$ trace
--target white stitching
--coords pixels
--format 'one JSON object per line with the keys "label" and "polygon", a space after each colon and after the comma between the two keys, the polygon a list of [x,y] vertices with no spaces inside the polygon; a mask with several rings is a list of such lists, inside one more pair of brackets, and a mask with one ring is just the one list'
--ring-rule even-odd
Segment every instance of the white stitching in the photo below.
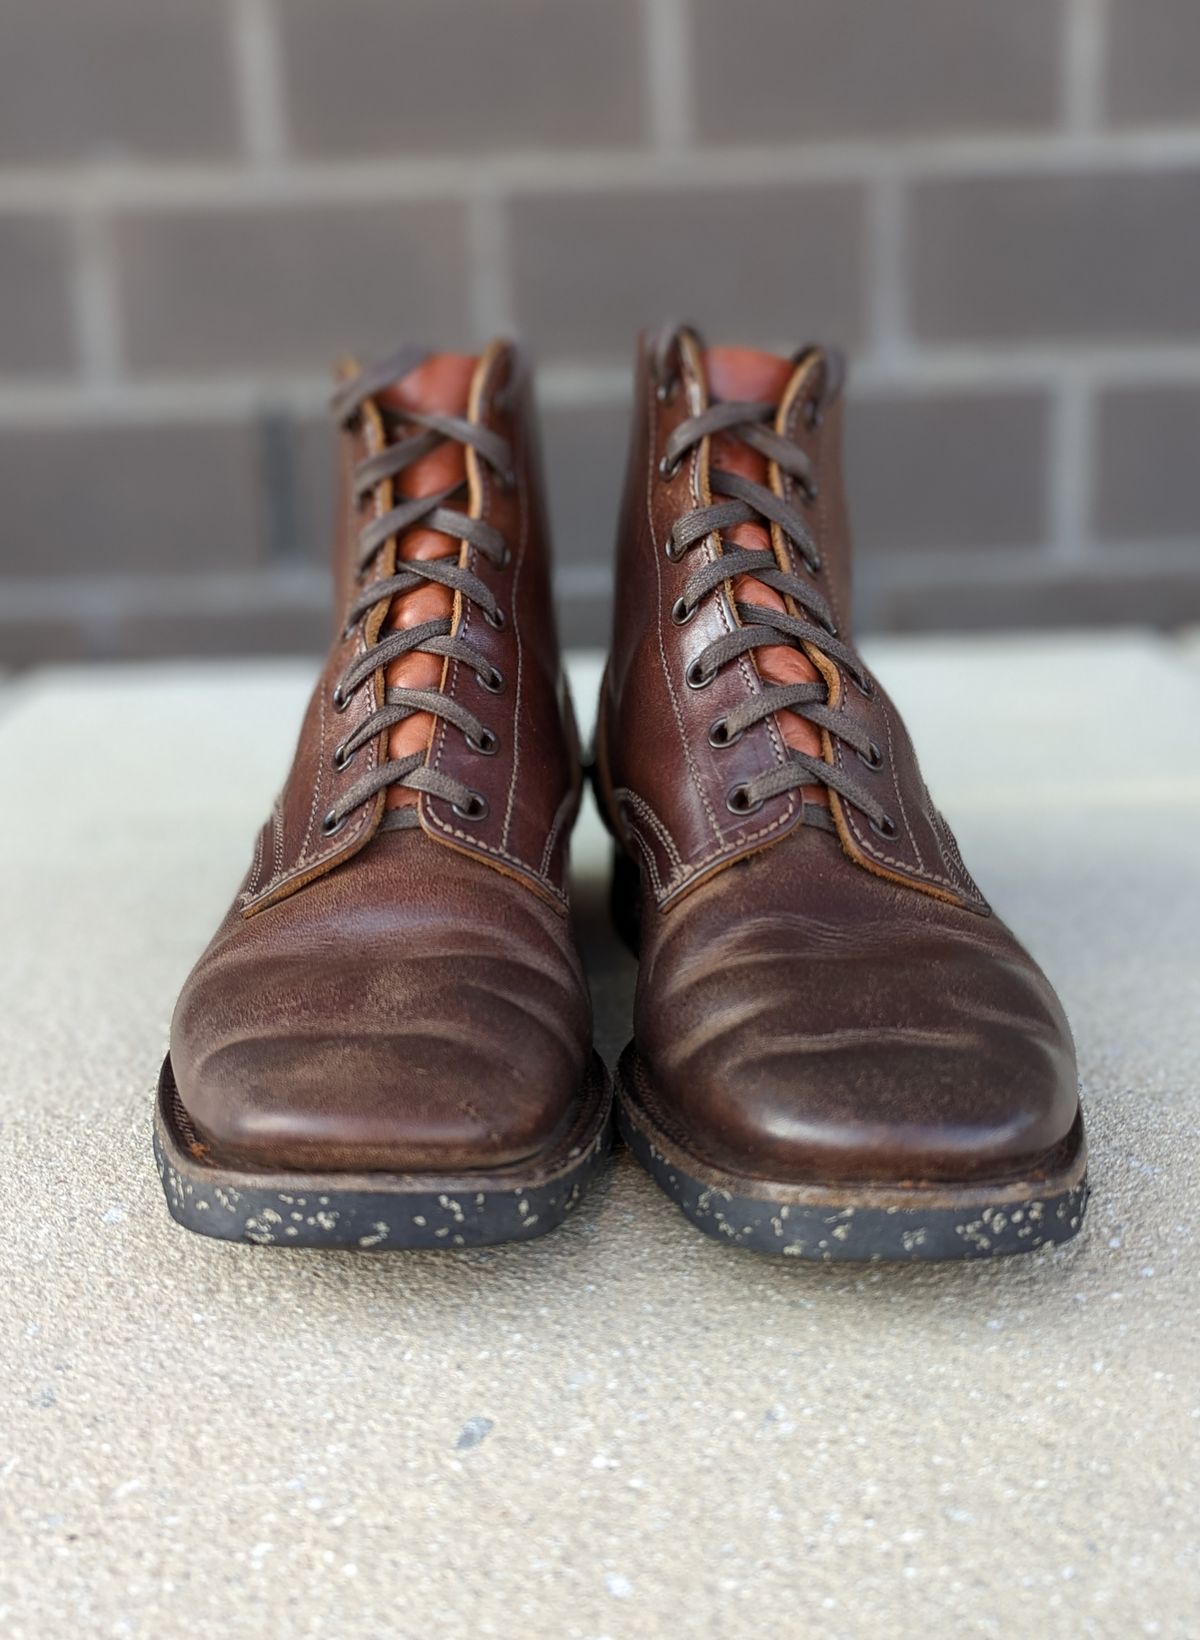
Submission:
{"label": "white stitching", "polygon": [[659,839],[676,869],[671,875],[677,875],[685,870],[684,862],[667,827],[651,806],[640,795],[625,787],[613,789],[612,798],[619,804],[628,803],[651,827]]}
{"label": "white stitching", "polygon": [[[520,634],[518,589],[527,548],[528,532],[528,508],[524,484],[517,483],[520,519],[519,544],[511,591],[511,614],[517,654],[514,710],[513,717],[513,750],[509,788],[501,839],[502,844],[508,844],[520,758],[520,732],[523,679],[523,647]],[[523,425],[519,445],[519,461],[524,459],[526,451]]]}

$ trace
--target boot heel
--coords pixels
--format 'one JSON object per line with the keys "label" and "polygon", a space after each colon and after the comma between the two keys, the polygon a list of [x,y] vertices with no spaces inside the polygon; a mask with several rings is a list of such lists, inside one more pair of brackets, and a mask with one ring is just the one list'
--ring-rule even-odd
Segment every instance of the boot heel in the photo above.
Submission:
{"label": "boot heel", "polygon": [[610,892],[610,916],[618,936],[636,957],[640,944],[640,873],[636,862],[619,847],[614,847]]}

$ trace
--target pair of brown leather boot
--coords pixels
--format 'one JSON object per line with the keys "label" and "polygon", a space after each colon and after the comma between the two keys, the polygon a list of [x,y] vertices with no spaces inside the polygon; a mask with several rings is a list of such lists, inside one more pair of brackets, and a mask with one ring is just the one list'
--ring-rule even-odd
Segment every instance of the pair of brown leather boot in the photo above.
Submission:
{"label": "pair of brown leather boot", "polygon": [[[634,1154],[698,1227],[734,1245],[812,1258],[942,1258],[1022,1251],[1073,1236],[1085,1212],[1085,1148],[1070,1030],[1050,984],[981,897],[924,785],[904,725],[849,636],[849,547],[840,471],[840,373],[835,356],[812,347],[789,359],[703,345],[690,329],[642,338],[617,558],[614,634],[595,738],[598,799],[619,851],[613,899],[640,952],[634,1038],[617,1069],[618,1121]],[[564,1219],[601,1163],[610,1133],[610,1079],[592,1047],[588,988],[568,917],[567,843],[582,791],[579,749],[555,633],[546,524],[528,377],[519,352],[498,341],[477,359],[407,352],[343,379],[334,401],[342,454],[335,639],[305,717],[293,766],[235,901],[180,996],[159,1091],[155,1144],[168,1202],[179,1222],[213,1236],[282,1246],[459,1247],[537,1236]]]}

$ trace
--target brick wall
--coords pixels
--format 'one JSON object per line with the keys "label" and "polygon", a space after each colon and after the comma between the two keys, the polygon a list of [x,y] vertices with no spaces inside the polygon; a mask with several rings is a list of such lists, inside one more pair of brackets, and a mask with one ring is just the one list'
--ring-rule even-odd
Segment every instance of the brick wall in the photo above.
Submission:
{"label": "brick wall", "polygon": [[416,339],[455,345],[515,326],[540,359],[565,625],[573,640],[602,639],[633,328],[675,312],[717,336],[790,346],[817,336],[841,340],[853,354],[850,464],[864,620],[877,628],[1198,619],[1200,596],[1200,4],[1191,0],[358,0],[4,0],[0,48],[0,657],[251,651],[316,645],[323,633],[329,461],[323,406],[331,356]]}

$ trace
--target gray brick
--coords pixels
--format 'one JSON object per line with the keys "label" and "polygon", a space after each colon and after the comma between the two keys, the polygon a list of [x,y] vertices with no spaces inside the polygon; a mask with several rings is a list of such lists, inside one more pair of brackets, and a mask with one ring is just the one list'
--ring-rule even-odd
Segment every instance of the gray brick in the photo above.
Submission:
{"label": "gray brick", "polygon": [[1197,560],[1200,564],[1200,484],[1196,481],[1200,462],[1200,386],[1170,386],[1114,388],[1101,397],[1097,418],[1096,486],[1093,501],[1093,531],[1099,540],[1197,537]]}
{"label": "gray brick", "polygon": [[20,162],[112,157],[124,153],[150,157],[203,156],[229,152],[236,144],[230,52],[226,32],[226,7],[208,0],[5,0],[0,68],[0,160]]}
{"label": "gray brick", "polygon": [[286,536],[290,522],[290,536],[275,556],[321,566],[330,563],[335,516],[338,450],[334,424],[327,415],[300,419],[291,426],[292,498],[280,534]]}
{"label": "gray brick", "polygon": [[95,589],[103,609],[64,610],[58,617],[11,621],[3,617],[4,585],[0,580],[0,665],[19,667],[42,665],[49,661],[101,661],[190,657],[254,657],[301,654],[315,657],[323,653],[329,637],[329,610],[314,600],[312,607],[281,606],[260,583],[248,581],[244,607],[236,611],[188,606],[182,600],[166,614],[108,610],[102,587]]}
{"label": "gray brick", "polygon": [[744,0],[695,0],[694,49],[697,79],[697,118],[702,136],[715,141],[796,140],[1024,127],[1047,124],[1054,118],[1061,29],[1060,8],[1046,0],[881,0]]}
{"label": "gray brick", "polygon": [[817,334],[851,342],[862,332],[862,196],[855,186],[814,186],[605,193],[526,198],[514,204],[513,234],[518,316],[523,333],[545,354],[583,359],[629,360],[636,330],[674,315],[696,322],[711,338],[757,343],[802,342]]}
{"label": "gray brick", "polygon": [[437,201],[398,206],[285,206],[252,210],[200,210],[119,218],[116,229],[128,350],[134,368],[141,371],[288,370],[319,372],[339,353],[357,348],[368,354],[412,338],[460,346],[466,327],[466,269],[461,208]]}
{"label": "gray brick", "polygon": [[107,572],[194,573],[253,564],[261,555],[264,531],[259,496],[259,439],[254,427],[235,425],[113,425],[107,423],[61,429],[16,429],[0,432],[0,494],[4,499],[4,529],[0,537],[0,576],[84,575],[100,566]]}
{"label": "gray brick", "polygon": [[439,0],[288,0],[282,11],[284,53],[291,96],[290,123],[295,140],[306,153],[493,151],[498,148],[548,149],[637,142],[645,121],[639,0],[475,0],[449,4]]}
{"label": "gray brick", "polygon": [[1200,171],[1062,177],[1030,176],[929,181],[915,190],[909,236],[915,327],[927,339],[1150,338],[1200,334]]}
{"label": "gray brick", "polygon": [[546,476],[556,564],[561,565],[608,565],[612,562],[629,432],[629,410],[627,406],[552,409],[543,416]]}
{"label": "gray brick", "polygon": [[71,368],[75,349],[70,294],[69,239],[64,225],[59,220],[40,216],[0,216],[0,266],[3,270],[3,294],[0,300],[0,374],[31,375],[60,374]]}
{"label": "gray brick", "polygon": [[1193,120],[1200,115],[1200,9],[1195,0],[1109,0],[1108,89],[1108,113],[1115,122],[1160,124],[1173,120]]}
{"label": "gray brick", "polygon": [[1046,534],[1047,446],[1047,402],[1036,392],[958,392],[917,396],[890,395],[851,400],[847,432],[847,477],[855,541],[861,555],[935,550],[974,551],[1042,544]]}
{"label": "gray brick", "polygon": [[863,590],[870,629],[890,631],[982,631],[1144,625],[1171,631],[1200,618],[1200,571],[1145,570],[1133,565],[1126,571],[1102,574],[1081,570],[1045,578],[1033,575],[1001,581],[950,577],[891,582],[886,586],[865,584]]}

